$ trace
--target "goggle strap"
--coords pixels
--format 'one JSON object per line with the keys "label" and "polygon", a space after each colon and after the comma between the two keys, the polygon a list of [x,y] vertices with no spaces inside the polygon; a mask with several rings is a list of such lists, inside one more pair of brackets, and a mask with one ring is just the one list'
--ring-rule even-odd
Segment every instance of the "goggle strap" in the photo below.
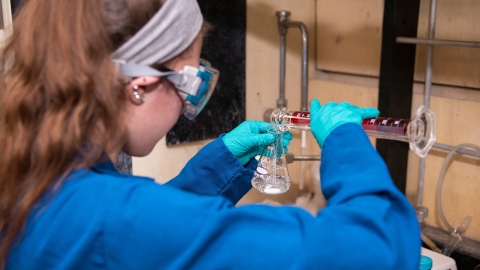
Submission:
{"label": "goggle strap", "polygon": [[166,72],[162,72],[155,69],[149,66],[133,64],[129,63],[120,63],[119,66],[121,72],[124,76],[132,78],[146,76],[152,76],[165,77],[176,86],[182,85],[183,81],[183,75],[173,71]]}
{"label": "goggle strap", "polygon": [[178,86],[182,85],[183,81],[183,75],[178,73],[174,73],[166,75],[166,78],[176,86]]}
{"label": "goggle strap", "polygon": [[[168,72],[162,72],[155,69],[149,66],[127,63],[118,63],[120,71],[124,76],[132,78],[146,76],[154,76],[163,77],[167,76],[169,77],[172,75],[178,75],[179,78],[180,76],[180,81],[183,76],[174,71]],[[178,81],[178,77],[173,80]]]}

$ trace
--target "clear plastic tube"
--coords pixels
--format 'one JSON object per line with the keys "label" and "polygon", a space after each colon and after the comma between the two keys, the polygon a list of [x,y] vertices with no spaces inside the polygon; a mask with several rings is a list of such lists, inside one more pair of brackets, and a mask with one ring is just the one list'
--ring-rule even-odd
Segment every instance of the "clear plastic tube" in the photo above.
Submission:
{"label": "clear plastic tube", "polygon": [[[421,106],[417,111],[415,115],[411,120],[380,117],[367,119],[363,120],[362,125],[368,136],[384,139],[403,141],[408,142],[411,150],[421,157],[425,157],[433,145],[436,139],[435,132],[435,114],[425,106]],[[278,126],[284,130],[293,129],[306,130],[310,130],[310,112],[292,111],[287,108],[274,109],[271,115],[271,123]]]}
{"label": "clear plastic tube", "polygon": [[457,229],[452,232],[447,242],[443,247],[441,253],[442,254],[446,256],[450,256],[451,254],[455,249],[457,245],[462,239],[462,237],[465,231],[469,225],[471,221],[471,216],[466,216],[463,220]]}
{"label": "clear plastic tube", "polygon": [[451,161],[451,160],[458,150],[465,148],[471,148],[476,150],[480,153],[480,147],[476,145],[468,143],[464,143],[457,146],[451,151],[450,151],[445,160],[442,166],[439,177],[437,185],[437,190],[436,197],[437,207],[440,219],[449,232],[452,233],[454,230],[452,226],[450,225],[446,219],[443,211],[441,198],[442,193],[442,189],[446,171]]}
{"label": "clear plastic tube", "polygon": [[451,234],[447,242],[443,247],[440,253],[449,257],[454,250],[456,246],[462,239],[464,233],[471,221],[471,216],[466,216],[457,229],[455,229],[450,225],[446,219],[443,211],[441,197],[442,193],[442,189],[446,171],[453,157],[460,149],[467,148],[471,148],[476,150],[480,153],[480,147],[476,145],[468,143],[464,143],[457,146],[449,152],[442,166],[437,185],[437,190],[436,197],[437,207],[440,219],[444,225]]}

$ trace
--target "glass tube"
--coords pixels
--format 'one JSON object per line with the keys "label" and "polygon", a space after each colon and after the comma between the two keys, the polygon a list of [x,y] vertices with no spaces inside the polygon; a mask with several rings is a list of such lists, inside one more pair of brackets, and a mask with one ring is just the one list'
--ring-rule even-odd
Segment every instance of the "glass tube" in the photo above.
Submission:
{"label": "glass tube", "polygon": [[[364,119],[362,123],[362,127],[369,136],[377,138],[402,141],[408,142],[411,150],[421,157],[425,157],[435,142],[435,114],[426,107],[422,105],[417,111],[415,115],[411,120],[407,119],[400,119],[381,117]],[[294,129],[305,130],[310,130],[310,112],[292,111],[287,108],[274,109],[271,115],[271,123],[278,126],[282,130]]]}

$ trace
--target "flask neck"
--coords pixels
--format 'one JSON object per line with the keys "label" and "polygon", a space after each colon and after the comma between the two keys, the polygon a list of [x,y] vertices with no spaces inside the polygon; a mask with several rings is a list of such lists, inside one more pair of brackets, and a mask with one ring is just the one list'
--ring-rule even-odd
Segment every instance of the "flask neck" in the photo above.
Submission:
{"label": "flask neck", "polygon": [[310,112],[306,111],[292,111],[287,108],[282,108],[280,109],[276,109],[272,112],[271,117],[271,123],[280,127],[286,130],[291,129],[310,130]]}

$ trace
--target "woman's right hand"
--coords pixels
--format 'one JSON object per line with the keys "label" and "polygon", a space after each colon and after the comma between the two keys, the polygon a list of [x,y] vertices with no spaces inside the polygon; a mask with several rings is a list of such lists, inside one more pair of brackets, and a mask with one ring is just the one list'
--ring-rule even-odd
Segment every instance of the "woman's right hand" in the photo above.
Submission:
{"label": "woman's right hand", "polygon": [[[226,146],[240,161],[244,165],[257,155],[261,154],[261,152],[265,147],[274,142],[275,138],[272,134],[267,134],[267,128],[270,124],[262,121],[246,120],[237,127],[222,137],[223,140]],[[283,135],[282,145],[284,146],[284,151],[287,152],[286,146],[288,146],[293,137],[290,132],[286,131]]]}
{"label": "woman's right hand", "polygon": [[379,111],[374,108],[360,108],[347,102],[338,103],[330,102],[321,107],[319,100],[313,99],[310,105],[311,130],[320,147],[323,148],[325,140],[334,129],[339,126],[346,123],[354,123],[361,125],[363,119],[368,118],[373,118],[379,116]]}

